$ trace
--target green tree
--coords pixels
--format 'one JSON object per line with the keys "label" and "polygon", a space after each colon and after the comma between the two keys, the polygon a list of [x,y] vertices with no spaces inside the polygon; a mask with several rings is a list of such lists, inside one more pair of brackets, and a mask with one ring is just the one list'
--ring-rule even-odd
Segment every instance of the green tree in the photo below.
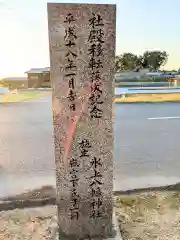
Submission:
{"label": "green tree", "polygon": [[168,59],[168,55],[167,52],[163,51],[162,52],[160,51],[145,51],[143,55],[138,58],[140,58],[141,66],[144,68],[148,68],[152,70],[160,70],[158,69],[162,66],[164,66]]}
{"label": "green tree", "polygon": [[151,70],[157,70],[167,62],[168,58],[168,54],[164,51],[147,51],[142,55],[140,55],[138,56],[132,53],[125,53],[116,57],[116,72],[123,71],[133,70],[137,70],[137,72],[139,68],[148,68]]}
{"label": "green tree", "polygon": [[139,61],[138,56],[132,53],[125,53],[119,56],[116,56],[116,72],[122,71],[135,70],[137,68]]}

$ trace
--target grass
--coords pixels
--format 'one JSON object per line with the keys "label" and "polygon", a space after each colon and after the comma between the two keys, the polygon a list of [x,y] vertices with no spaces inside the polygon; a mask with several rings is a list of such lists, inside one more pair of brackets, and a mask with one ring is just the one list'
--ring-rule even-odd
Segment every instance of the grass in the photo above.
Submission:
{"label": "grass", "polygon": [[127,195],[120,195],[116,197],[116,210],[123,239],[126,240],[139,240],[162,239],[164,240],[169,239],[179,239],[180,220],[180,192],[167,192],[155,191],[153,192],[147,192],[139,194]]}
{"label": "grass", "polygon": [[127,79],[125,78],[120,81],[124,83],[127,82],[142,83],[156,83],[167,82],[168,84],[168,78],[162,77],[156,77],[152,78],[154,77],[150,77],[148,78],[144,78],[136,79],[138,78]]}
{"label": "grass", "polygon": [[47,94],[47,92],[43,91],[20,91],[16,94],[17,93],[12,94],[12,93],[4,95],[2,98],[3,99],[3,103],[12,103],[19,102],[23,101],[37,98],[43,96]]}
{"label": "grass", "polygon": [[116,97],[114,102],[117,103],[151,103],[168,102],[180,102],[180,93],[173,93],[169,94],[136,94],[128,95],[124,98],[120,97]]}

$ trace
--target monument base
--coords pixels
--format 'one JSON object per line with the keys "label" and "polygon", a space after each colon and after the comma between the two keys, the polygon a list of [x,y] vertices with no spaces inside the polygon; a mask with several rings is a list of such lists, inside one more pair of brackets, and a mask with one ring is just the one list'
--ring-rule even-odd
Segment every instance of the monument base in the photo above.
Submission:
{"label": "monument base", "polygon": [[115,210],[113,212],[113,229],[115,233],[113,237],[111,238],[106,239],[108,240],[123,240],[120,232],[119,226],[116,215]]}
{"label": "monument base", "polygon": [[[80,240],[123,240],[121,235],[117,219],[115,212],[115,209],[113,212],[113,222],[112,237],[104,238],[99,237],[97,238],[93,238],[81,239],[77,239]],[[65,236],[60,236],[59,231],[58,233],[58,229],[56,229],[56,233],[54,238],[52,239],[55,240],[70,240],[73,238],[63,237]]]}

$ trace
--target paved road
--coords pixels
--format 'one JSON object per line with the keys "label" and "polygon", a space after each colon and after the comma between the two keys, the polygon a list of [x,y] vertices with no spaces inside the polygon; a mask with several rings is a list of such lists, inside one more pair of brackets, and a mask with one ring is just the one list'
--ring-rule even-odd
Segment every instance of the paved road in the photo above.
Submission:
{"label": "paved road", "polygon": [[[116,188],[124,189],[138,187],[157,186],[161,185],[172,184],[180,180],[180,108],[179,103],[161,103],[159,104],[117,104],[115,107],[115,162],[116,169],[115,174],[116,179],[115,184]],[[176,117],[178,118],[171,118]]]}
{"label": "paved road", "polygon": [[40,99],[22,103],[12,104],[6,104],[0,105],[0,194],[5,193],[5,194],[14,193],[33,186],[38,187],[44,184],[55,184],[54,171],[55,166],[54,164],[52,140],[52,125],[51,102],[51,97],[45,97]]}
{"label": "paved road", "polygon": [[[148,118],[180,116],[180,109],[179,104],[171,103],[164,104],[117,104],[115,107],[115,170],[115,190],[129,189],[136,187],[155,186],[173,183],[180,181],[180,146],[179,142],[180,134],[180,118],[162,119],[148,119]],[[44,185],[55,185],[55,169],[53,153],[52,138],[52,124],[51,101],[51,97],[45,97],[40,99],[22,103],[0,105],[0,196],[20,192],[27,189]]]}

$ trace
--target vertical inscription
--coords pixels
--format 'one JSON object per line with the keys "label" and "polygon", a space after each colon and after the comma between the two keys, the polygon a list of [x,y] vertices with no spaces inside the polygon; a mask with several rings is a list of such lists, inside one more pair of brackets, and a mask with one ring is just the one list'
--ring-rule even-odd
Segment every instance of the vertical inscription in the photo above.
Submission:
{"label": "vertical inscription", "polygon": [[[68,80],[68,95],[67,97],[70,103],[69,106],[70,111],[75,111],[76,107],[75,103],[76,97],[75,84],[77,67],[76,64],[76,60],[77,56],[76,51],[76,41],[77,39],[75,25],[75,21],[74,17],[72,13],[69,13],[65,18],[64,22],[66,25],[64,39],[65,43],[65,47],[67,50],[65,57],[66,62],[65,65],[65,76]],[[71,196],[70,203],[71,201],[70,214],[70,218],[78,220],[79,218],[79,203],[80,197],[77,191],[77,190],[79,179],[78,175],[79,171],[79,161],[76,159],[72,157],[70,161],[70,174],[71,192]]]}
{"label": "vertical inscription", "polygon": [[89,150],[91,147],[91,145],[89,141],[90,140],[84,139],[80,142],[79,141],[80,154],[80,158],[85,157],[89,157]]}
{"label": "vertical inscription", "polygon": [[67,53],[65,57],[66,58],[65,73],[65,78],[69,79],[68,80],[68,85],[69,91],[68,89],[68,94],[67,98],[68,98],[70,103],[69,106],[70,111],[74,111],[76,110],[76,106],[75,103],[76,97],[75,84],[77,67],[76,64],[76,60],[77,56],[76,51],[76,41],[77,39],[75,25],[75,20],[73,15],[71,14],[73,13],[69,13],[66,17],[64,21],[64,22],[66,25],[64,40],[65,40],[65,46],[67,49]]}
{"label": "vertical inscription", "polygon": [[103,177],[101,173],[102,171],[102,162],[100,158],[95,157],[91,159],[90,166],[92,171],[92,175],[90,178],[90,186],[89,184],[91,197],[90,212],[90,217],[93,218],[97,218],[102,217],[102,208],[101,210],[102,202],[102,190],[101,192],[102,179]]}
{"label": "vertical inscription", "polygon": [[100,14],[94,14],[94,12],[92,16],[89,20],[89,23],[90,31],[88,39],[89,46],[88,50],[89,60],[89,68],[91,72],[91,93],[89,99],[89,109],[90,117],[93,118],[102,118],[103,112],[101,108],[102,103],[103,105],[102,94],[103,94],[101,76],[101,71],[103,68],[102,56],[103,56],[104,33],[103,28],[104,25],[103,20]]}
{"label": "vertical inscription", "polygon": [[[103,29],[104,25],[103,20],[100,14],[93,13],[91,18],[89,20],[89,26],[90,30],[88,38],[88,46],[89,66],[91,78],[90,80],[91,82],[89,102],[89,112],[91,119],[97,119],[103,117],[103,112],[101,107],[103,103],[102,94],[103,94],[102,85],[101,72],[103,69],[103,63],[102,58],[104,54],[103,51],[104,45],[103,47],[104,41],[104,33]],[[90,162],[90,166],[92,173],[90,180],[90,185],[89,183],[91,201],[90,206],[90,218],[97,218],[102,217],[102,212],[101,208],[102,204],[102,193],[101,188],[103,176],[102,175],[102,160],[98,157],[93,157]]]}
{"label": "vertical inscription", "polygon": [[74,158],[71,158],[70,163],[70,173],[71,191],[71,200],[70,217],[72,221],[74,219],[77,220],[79,219],[79,203],[80,197],[77,191],[78,184],[79,178],[78,179],[79,168],[80,164],[78,160]]}

